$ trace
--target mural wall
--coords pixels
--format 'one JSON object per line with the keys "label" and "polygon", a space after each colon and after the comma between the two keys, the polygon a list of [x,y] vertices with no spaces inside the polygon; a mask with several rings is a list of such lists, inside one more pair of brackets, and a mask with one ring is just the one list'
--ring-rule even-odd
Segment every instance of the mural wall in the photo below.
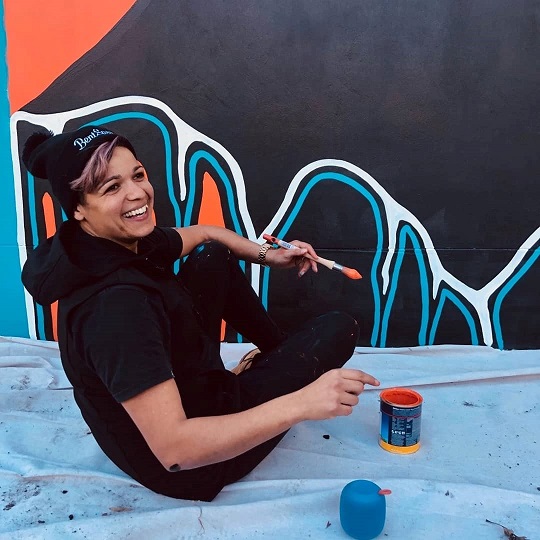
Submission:
{"label": "mural wall", "polygon": [[[52,2],[46,15],[30,8],[36,1],[4,0],[8,46],[9,99],[0,131],[10,142],[1,157],[9,198],[3,218],[6,288],[13,297],[1,310],[0,333],[55,339],[55,306],[36,306],[16,281],[28,249],[52,234],[64,216],[42,180],[31,177],[19,160],[24,139],[39,127],[59,132],[90,123],[108,126],[132,139],[156,189],[156,218],[159,225],[222,224],[258,242],[266,232],[290,241],[298,237],[312,243],[321,255],[361,271],[363,280],[354,281],[324,268],[299,280],[294,274],[244,264],[245,273],[275,319],[286,329],[329,309],[344,309],[357,318],[363,329],[359,344],[381,347],[453,343],[489,345],[501,348],[539,348],[539,287],[540,221],[537,215],[540,128],[540,109],[536,96],[540,75],[539,2],[531,1],[475,0],[465,3],[442,0],[412,0],[408,2],[294,0],[283,2],[144,0],[118,2],[113,14],[102,1],[105,16],[91,25],[79,4],[57,21],[62,2]],[[228,327],[224,338],[231,341],[243,339]],[[35,80],[23,83],[21,64]],[[42,47],[43,35],[54,35],[56,39]],[[68,35],[48,25],[71,29]],[[79,28],[94,28],[89,36]]]}

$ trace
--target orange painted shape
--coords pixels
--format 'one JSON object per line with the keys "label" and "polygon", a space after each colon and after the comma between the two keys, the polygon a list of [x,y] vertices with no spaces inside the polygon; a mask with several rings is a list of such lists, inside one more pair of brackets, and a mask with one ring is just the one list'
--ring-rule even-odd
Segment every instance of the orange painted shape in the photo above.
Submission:
{"label": "orange painted shape", "polygon": [[224,222],[220,195],[213,177],[207,172],[203,176],[203,185],[201,205],[199,214],[198,223],[209,225],[224,226]]}
{"label": "orange painted shape", "polygon": [[52,325],[53,337],[54,341],[58,341],[58,327],[57,323],[58,317],[58,301],[55,301],[51,306],[51,313]]}
{"label": "orange painted shape", "polygon": [[220,340],[223,341],[224,341],[225,337],[226,326],[226,322],[223,320],[222,319],[221,325],[221,329]]}
{"label": "orange painted shape", "polygon": [[127,12],[134,5],[136,0],[93,0],[89,2],[75,2],[63,0],[4,0],[4,15],[7,40],[8,86],[11,113],[18,110],[41,93],[70,66],[99,42]]}
{"label": "orange painted shape", "polygon": [[[54,211],[54,203],[49,193],[45,192],[42,198],[42,204],[44,215],[45,223],[46,237],[49,238],[55,234],[56,230],[56,221]],[[57,341],[58,337],[57,319],[58,305],[57,301],[50,305],[51,315],[53,339]]]}
{"label": "orange painted shape", "polygon": [[[203,176],[203,188],[201,204],[198,221],[199,224],[212,225],[220,226],[224,227],[224,222],[220,196],[215,182],[212,176],[207,171]],[[221,334],[220,338],[222,342],[225,337],[226,322],[222,320],[221,329]]]}
{"label": "orange painted shape", "polygon": [[54,204],[52,199],[49,193],[45,192],[42,198],[42,203],[44,215],[45,222],[46,236],[48,238],[52,237],[56,231],[56,222],[54,210]]}

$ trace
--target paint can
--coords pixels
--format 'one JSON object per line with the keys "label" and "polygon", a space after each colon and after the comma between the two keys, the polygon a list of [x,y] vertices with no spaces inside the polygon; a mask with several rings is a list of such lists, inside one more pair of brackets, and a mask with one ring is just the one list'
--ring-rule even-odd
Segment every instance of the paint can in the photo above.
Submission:
{"label": "paint can", "polygon": [[382,448],[390,452],[402,454],[408,454],[416,452],[420,446],[421,413],[423,398],[418,392],[405,388],[391,388],[382,391],[380,395],[380,402],[381,424],[379,443]]}

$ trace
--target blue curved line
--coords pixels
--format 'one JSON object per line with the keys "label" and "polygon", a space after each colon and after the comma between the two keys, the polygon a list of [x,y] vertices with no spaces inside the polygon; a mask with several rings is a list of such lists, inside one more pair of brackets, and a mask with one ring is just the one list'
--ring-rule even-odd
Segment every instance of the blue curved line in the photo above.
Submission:
{"label": "blue curved line", "polygon": [[36,248],[39,242],[36,210],[35,197],[36,199],[35,186],[35,180],[33,175],[28,172],[27,174],[28,198],[28,207],[31,230],[32,230],[32,238],[33,248]]}
{"label": "blue curved line", "polygon": [[44,309],[42,305],[37,303],[34,303],[36,309],[36,313],[38,332],[38,339],[46,339],[45,326],[45,322]]}
{"label": "blue curved line", "polygon": [[502,287],[497,296],[494,304],[492,321],[493,320],[494,331],[498,347],[501,351],[504,347],[504,341],[502,335],[502,330],[500,324],[500,311],[502,303],[505,297],[530,268],[539,256],[540,254],[540,248],[538,246],[528,260],[511,279],[508,280],[506,284]]}
{"label": "blue curved line", "polygon": [[[204,159],[215,169],[219,177],[225,188],[226,192],[227,203],[229,208],[235,229],[238,234],[243,235],[243,231],[240,224],[236,211],[235,201],[230,180],[224,170],[216,159],[208,152],[204,150],[197,150],[191,157],[188,165],[189,179],[188,199],[187,199],[183,226],[187,226],[191,225],[196,189],[196,168],[199,160]],[[246,270],[246,262],[240,259],[239,264],[244,274]],[[243,343],[243,336],[237,332],[237,343]]]}
{"label": "blue curved line", "polygon": [[[377,248],[371,270],[371,282],[374,298],[374,322],[370,345],[375,346],[379,332],[380,318],[380,297],[377,276],[377,268],[381,259],[383,232],[381,212],[375,199],[371,193],[363,186],[357,182],[344,174],[333,172],[320,173],[313,177],[303,189],[288,217],[285,223],[275,235],[284,238],[293,222],[296,218],[307,196],[311,190],[318,182],[328,179],[341,182],[349,186],[363,195],[371,205],[375,220],[377,233]],[[268,284],[269,274],[264,271],[262,292],[265,294],[261,294],[263,303],[266,307],[268,303]]]}
{"label": "blue curved line", "polygon": [[[33,248],[36,248],[39,243],[38,232],[36,208],[35,200],[36,196],[35,191],[35,178],[29,171],[27,174],[28,198],[28,210],[32,235],[32,240]],[[39,303],[34,302],[36,316],[37,322],[38,338],[45,339],[45,329],[43,308]]]}
{"label": "blue curved line", "polygon": [[432,326],[429,337],[429,344],[433,346],[440,318],[442,313],[444,304],[447,299],[453,302],[456,307],[462,312],[469,326],[471,337],[471,345],[479,345],[479,340],[475,325],[474,320],[470,312],[463,302],[451,291],[446,288],[442,290],[436,310],[433,320]]}
{"label": "blue curved line", "polygon": [[[237,214],[234,195],[229,177],[216,159],[208,152],[204,150],[198,150],[191,156],[188,168],[189,172],[189,187],[184,222],[183,226],[187,226],[191,225],[192,215],[194,208],[194,202],[196,190],[195,174],[197,165],[199,160],[204,159],[216,170],[225,188],[228,207],[231,212],[231,216],[235,230],[239,235],[243,235],[243,231]],[[245,261],[241,260],[239,263],[241,268],[245,273],[246,265]]]}
{"label": "blue curved line", "polygon": [[398,280],[406,248],[407,236],[410,238],[414,251],[418,266],[420,277],[420,283],[422,303],[422,311],[420,328],[418,336],[418,345],[425,345],[429,315],[429,294],[427,274],[424,260],[420,254],[421,249],[416,233],[412,230],[411,226],[407,224],[401,230],[398,242],[396,263],[393,271],[390,289],[384,311],[381,332],[381,337],[380,346],[385,348],[388,326],[388,321],[396,293]]}
{"label": "blue curved line", "polygon": [[162,134],[164,140],[165,152],[166,182],[170,201],[173,208],[175,218],[175,222],[179,227],[181,223],[181,216],[180,209],[175,197],[174,192],[172,169],[172,147],[170,137],[166,127],[159,119],[149,113],[133,112],[128,112],[124,113],[116,113],[88,123],[84,125],[100,125],[112,122],[133,118],[148,120],[159,128]]}
{"label": "blue curved line", "polygon": [[204,159],[216,170],[226,190],[227,201],[235,229],[238,234],[243,234],[237,214],[234,195],[229,177],[227,175],[215,157],[205,150],[198,150],[191,156],[189,164],[189,190],[184,222],[184,227],[191,224],[192,215],[194,207],[195,191],[196,193],[195,174],[197,165],[200,159]]}
{"label": "blue curved line", "polygon": [[262,278],[262,282],[261,293],[260,297],[265,309],[268,309],[268,303],[269,273],[267,267],[261,267]]}
{"label": "blue curved line", "polygon": [[403,228],[407,230],[413,244],[414,250],[418,265],[420,276],[420,280],[422,304],[422,311],[421,324],[419,334],[419,345],[425,345],[427,340],[427,330],[429,322],[430,292],[426,267],[424,259],[421,255],[422,248],[421,250],[420,242],[416,233],[409,224]]}

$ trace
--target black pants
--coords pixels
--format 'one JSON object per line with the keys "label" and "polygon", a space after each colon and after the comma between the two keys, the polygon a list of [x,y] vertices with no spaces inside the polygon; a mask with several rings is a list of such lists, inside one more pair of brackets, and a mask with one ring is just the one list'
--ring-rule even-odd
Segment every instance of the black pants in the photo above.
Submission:
{"label": "black pants", "polygon": [[[241,269],[236,259],[225,246],[216,242],[208,242],[196,248],[182,265],[180,273],[181,281],[190,292],[202,326],[219,347],[221,327],[221,320],[225,321],[262,351],[256,356],[251,367],[237,376],[226,372],[234,381],[238,393],[237,410],[245,410],[304,387],[329,370],[341,367],[353,354],[358,332],[358,326],[355,320],[347,314],[335,311],[315,318],[302,325],[297,331],[288,335],[282,332],[269,316]],[[162,485],[156,491],[172,497],[203,500],[212,500],[224,486],[243,477],[259,464],[278,443],[285,434],[283,433],[237,457],[224,462],[191,470],[165,474]]]}

